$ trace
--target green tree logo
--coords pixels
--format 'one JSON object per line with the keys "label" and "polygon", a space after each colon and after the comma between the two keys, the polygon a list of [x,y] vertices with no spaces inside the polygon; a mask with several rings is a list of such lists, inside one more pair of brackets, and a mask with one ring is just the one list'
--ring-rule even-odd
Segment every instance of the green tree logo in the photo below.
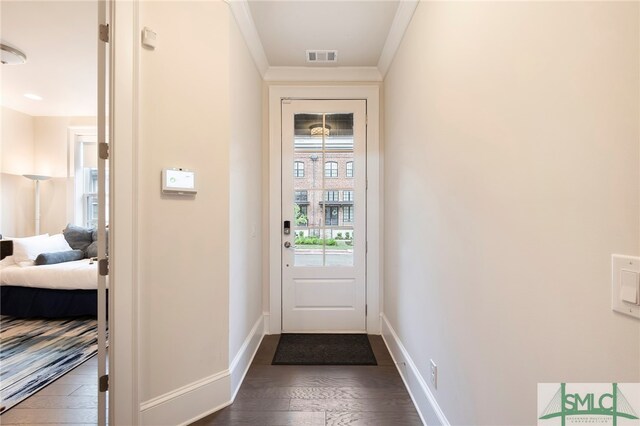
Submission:
{"label": "green tree logo", "polygon": [[618,418],[635,419],[639,419],[637,414],[622,392],[619,389],[617,383],[612,383],[612,391],[603,393],[567,393],[566,388],[566,383],[561,383],[560,387],[539,417],[540,420],[544,420],[559,417],[561,421],[562,426],[565,426],[567,417],[574,416],[607,416],[612,417],[613,425],[617,426],[617,422]]}

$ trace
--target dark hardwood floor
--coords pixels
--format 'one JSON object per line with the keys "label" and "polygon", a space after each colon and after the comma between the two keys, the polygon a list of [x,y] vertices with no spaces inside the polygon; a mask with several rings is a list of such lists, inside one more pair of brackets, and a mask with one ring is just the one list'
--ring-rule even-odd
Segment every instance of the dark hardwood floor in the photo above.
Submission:
{"label": "dark hardwood floor", "polygon": [[0,416],[0,426],[17,425],[39,426],[41,425],[54,426],[58,424],[68,426],[91,426],[97,424],[97,406],[98,402],[97,375],[98,370],[97,357],[93,357],[33,395],[16,405]]}
{"label": "dark hardwood floor", "polygon": [[254,425],[258,426],[295,425],[349,425],[390,426],[423,425],[381,337],[369,336],[378,364],[377,366],[298,366],[270,365],[279,339],[279,335],[265,336],[233,404],[192,424],[192,426],[219,425]]}

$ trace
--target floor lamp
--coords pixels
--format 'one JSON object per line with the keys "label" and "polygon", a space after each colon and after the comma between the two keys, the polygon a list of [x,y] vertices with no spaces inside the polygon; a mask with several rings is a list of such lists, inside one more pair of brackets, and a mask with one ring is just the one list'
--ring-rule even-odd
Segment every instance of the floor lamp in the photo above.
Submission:
{"label": "floor lamp", "polygon": [[36,190],[35,195],[35,235],[40,235],[40,181],[47,180],[51,178],[50,176],[36,175],[26,174],[22,176],[35,181],[35,186]]}

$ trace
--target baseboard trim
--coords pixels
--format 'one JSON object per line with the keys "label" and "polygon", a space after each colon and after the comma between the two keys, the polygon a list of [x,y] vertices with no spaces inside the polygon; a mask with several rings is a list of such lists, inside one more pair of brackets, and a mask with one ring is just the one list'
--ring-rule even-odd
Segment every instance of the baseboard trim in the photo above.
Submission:
{"label": "baseboard trim", "polygon": [[258,319],[236,355],[231,363],[229,368],[231,379],[231,401],[235,400],[235,398],[246,375],[253,359],[259,347],[264,335],[264,322],[265,318],[262,314]]}
{"label": "baseboard trim", "polygon": [[[170,425],[187,424],[193,419],[203,417],[203,412],[213,412],[230,404],[229,394],[230,384],[230,373],[227,369],[142,403],[140,407],[140,417],[142,425]],[[211,405],[217,408],[212,410]]]}
{"label": "baseboard trim", "polygon": [[420,416],[423,423],[430,426],[434,425],[451,426],[444,413],[439,406],[435,397],[417,368],[415,364],[393,328],[384,314],[380,314],[383,339],[390,353],[406,387]]}
{"label": "baseboard trim", "polygon": [[265,315],[261,315],[258,319],[236,355],[227,369],[147,401],[140,405],[140,417],[142,425],[187,425],[224,408],[232,403],[236,396],[264,336]]}

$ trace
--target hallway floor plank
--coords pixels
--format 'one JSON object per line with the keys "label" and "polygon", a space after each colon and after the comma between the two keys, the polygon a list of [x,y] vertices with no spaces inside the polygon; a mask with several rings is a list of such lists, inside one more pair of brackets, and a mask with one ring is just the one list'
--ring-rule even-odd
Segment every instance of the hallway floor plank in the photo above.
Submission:
{"label": "hallway floor plank", "polygon": [[279,339],[279,335],[267,335],[263,340],[233,404],[192,424],[192,426],[229,425],[279,426],[284,425],[351,425],[384,426],[389,425],[410,426],[422,424],[417,412],[383,341],[380,336],[369,336],[378,364],[377,366],[308,366],[270,365]]}

